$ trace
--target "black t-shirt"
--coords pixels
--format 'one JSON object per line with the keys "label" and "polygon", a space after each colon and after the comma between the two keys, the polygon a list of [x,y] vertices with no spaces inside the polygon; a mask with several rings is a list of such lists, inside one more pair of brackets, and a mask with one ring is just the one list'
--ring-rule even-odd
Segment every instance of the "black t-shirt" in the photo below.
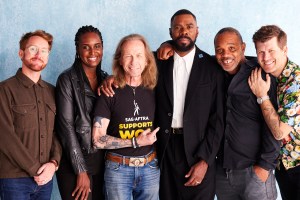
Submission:
{"label": "black t-shirt", "polygon": [[[131,139],[132,137],[136,137],[142,132],[148,128],[153,129],[154,116],[155,108],[155,98],[154,91],[145,88],[140,86],[135,88],[135,93],[133,88],[127,85],[121,89],[115,89],[115,95],[112,97],[107,97],[104,95],[102,95],[97,99],[94,111],[94,116],[98,116],[110,119],[109,125],[107,129],[107,135],[124,139]],[[138,156],[145,155],[151,151],[152,146],[144,146],[146,147],[135,148],[131,147],[118,149],[110,149],[107,151],[127,156]]]}

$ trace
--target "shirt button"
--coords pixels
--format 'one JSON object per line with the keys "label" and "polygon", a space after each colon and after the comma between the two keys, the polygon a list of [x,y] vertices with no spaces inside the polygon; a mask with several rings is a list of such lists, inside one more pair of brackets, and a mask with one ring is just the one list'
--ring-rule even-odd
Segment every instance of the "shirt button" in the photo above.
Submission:
{"label": "shirt button", "polygon": [[232,111],[230,110],[226,111],[229,113]]}
{"label": "shirt button", "polygon": [[172,114],[170,113],[168,113],[168,116],[172,116]]}
{"label": "shirt button", "polygon": [[43,152],[41,152],[40,155],[43,156]]}
{"label": "shirt button", "polygon": [[41,121],[44,119],[40,118],[40,122]]}
{"label": "shirt button", "polygon": [[169,130],[167,129],[166,128],[165,133],[169,133]]}
{"label": "shirt button", "polygon": [[41,138],[44,138],[44,135],[41,135]]}

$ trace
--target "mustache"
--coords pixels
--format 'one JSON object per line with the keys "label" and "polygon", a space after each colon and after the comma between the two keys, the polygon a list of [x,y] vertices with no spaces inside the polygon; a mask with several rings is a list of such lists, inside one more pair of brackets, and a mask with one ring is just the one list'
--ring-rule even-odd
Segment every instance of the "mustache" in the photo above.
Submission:
{"label": "mustache", "polygon": [[232,57],[226,56],[228,57],[223,57],[219,60],[223,60],[234,59],[234,57]]}
{"label": "mustache", "polygon": [[176,42],[177,41],[181,39],[187,39],[191,41],[193,40],[189,37],[187,36],[182,35],[184,36],[178,36],[180,37],[176,38]]}
{"label": "mustache", "polygon": [[33,60],[38,60],[42,62],[45,62],[43,60],[38,57],[34,57],[30,59]]}

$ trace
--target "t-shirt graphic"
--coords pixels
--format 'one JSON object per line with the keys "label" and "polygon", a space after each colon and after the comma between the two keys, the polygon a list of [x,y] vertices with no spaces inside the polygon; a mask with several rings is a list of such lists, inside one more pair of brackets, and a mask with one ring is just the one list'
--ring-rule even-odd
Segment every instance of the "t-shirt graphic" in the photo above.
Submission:
{"label": "t-shirt graphic", "polygon": [[139,111],[140,109],[138,105],[134,99],[134,107],[135,105],[134,112],[134,116],[137,115],[139,115]]}
{"label": "t-shirt graphic", "polygon": [[[140,86],[135,89],[135,96],[132,90],[129,86],[125,86],[124,88],[120,89],[121,88],[115,89],[115,95],[112,97],[107,97],[101,94],[96,103],[94,116],[99,116],[110,119],[110,123],[107,130],[107,134],[112,136],[117,137],[124,139],[131,139],[138,136],[140,134],[145,130],[149,128],[153,131],[153,126],[155,107],[155,100],[154,91],[144,88]],[[151,151],[152,146],[148,146],[135,149],[131,147],[127,148],[110,150],[108,151],[113,152],[123,155],[134,156],[140,155],[144,155]]]}

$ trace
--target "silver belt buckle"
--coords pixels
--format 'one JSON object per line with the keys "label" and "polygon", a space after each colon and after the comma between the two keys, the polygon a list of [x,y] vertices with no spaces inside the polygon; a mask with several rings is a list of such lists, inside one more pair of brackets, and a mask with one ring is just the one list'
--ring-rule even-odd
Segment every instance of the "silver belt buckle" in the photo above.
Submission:
{"label": "silver belt buckle", "polygon": [[145,158],[133,157],[131,157],[129,161],[129,166],[134,167],[143,167],[145,164]]}

